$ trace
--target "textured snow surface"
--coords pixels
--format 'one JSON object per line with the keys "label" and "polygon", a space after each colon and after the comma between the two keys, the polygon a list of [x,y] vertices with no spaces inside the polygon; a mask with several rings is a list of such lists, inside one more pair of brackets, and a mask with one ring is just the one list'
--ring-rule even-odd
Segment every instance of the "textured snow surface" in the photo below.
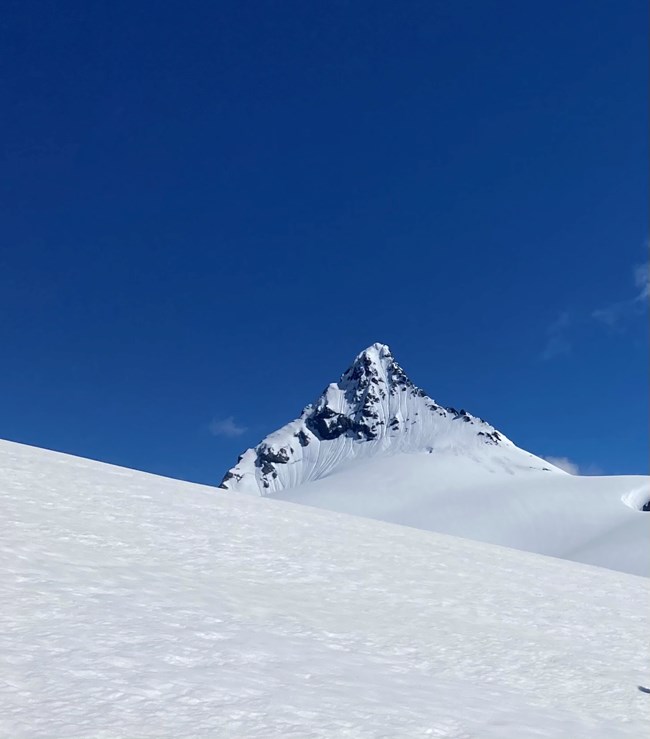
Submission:
{"label": "textured snow surface", "polygon": [[13,738],[222,737],[395,737],[611,739],[649,735],[650,697],[636,689],[648,679],[648,623],[650,584],[643,578],[417,530],[257,497],[241,496],[2,441],[0,445],[0,600],[0,736]]}

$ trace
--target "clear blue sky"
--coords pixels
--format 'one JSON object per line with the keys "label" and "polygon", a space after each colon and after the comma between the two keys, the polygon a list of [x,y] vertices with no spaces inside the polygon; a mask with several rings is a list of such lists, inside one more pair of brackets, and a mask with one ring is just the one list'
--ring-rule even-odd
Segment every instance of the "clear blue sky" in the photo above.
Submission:
{"label": "clear blue sky", "polygon": [[491,422],[521,446],[541,455],[566,456],[586,471],[647,472],[647,306],[642,265],[647,262],[646,3],[641,0],[390,2],[120,2],[57,3],[16,0],[4,4],[0,40],[1,74],[0,437],[182,478],[216,483],[239,452],[294,416],[370,342],[387,342],[414,381],[443,404],[463,407]]}

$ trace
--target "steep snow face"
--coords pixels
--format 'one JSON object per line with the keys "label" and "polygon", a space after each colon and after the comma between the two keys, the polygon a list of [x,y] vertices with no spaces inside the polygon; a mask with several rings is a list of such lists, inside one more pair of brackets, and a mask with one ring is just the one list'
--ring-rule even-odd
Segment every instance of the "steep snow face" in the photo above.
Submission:
{"label": "steep snow face", "polygon": [[642,578],[259,497],[245,496],[0,441],[0,736],[24,739],[78,738],[300,737],[304,739],[414,737],[505,739],[634,739],[650,736],[649,697],[636,688],[648,684],[648,623],[650,584]]}
{"label": "steep snow face", "polygon": [[566,474],[552,465],[518,448],[490,425],[465,411],[439,405],[411,382],[386,345],[376,343],[361,352],[337,383],[330,384],[316,401],[305,408],[299,418],[266,437],[262,442],[242,455],[235,466],[227,472],[221,484],[225,489],[254,494],[272,494],[323,478],[358,462],[379,456],[419,452],[438,454],[452,450],[462,456],[481,457],[488,463],[506,463],[515,470]]}

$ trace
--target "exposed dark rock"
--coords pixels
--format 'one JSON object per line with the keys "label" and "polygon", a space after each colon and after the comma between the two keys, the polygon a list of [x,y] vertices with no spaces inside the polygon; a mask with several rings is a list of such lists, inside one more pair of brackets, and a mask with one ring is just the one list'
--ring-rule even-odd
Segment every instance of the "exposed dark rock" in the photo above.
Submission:
{"label": "exposed dark rock", "polygon": [[286,464],[289,460],[289,452],[284,447],[276,450],[264,444],[257,449],[257,456],[255,461],[255,465],[260,468],[263,475],[268,475],[275,472],[275,464]]}
{"label": "exposed dark rock", "polygon": [[501,439],[500,435],[496,431],[492,432],[488,432],[478,431],[477,435],[485,438],[486,442],[491,444],[495,444],[495,445],[499,443]]}
{"label": "exposed dark rock", "polygon": [[330,407],[325,407],[304,420],[306,424],[311,432],[321,440],[330,440],[335,439],[343,435],[347,435],[351,437],[369,440],[377,438],[377,435],[373,427],[362,421],[356,421],[342,414],[335,412]]}
{"label": "exposed dark rock", "polygon": [[326,407],[306,419],[306,424],[310,430],[320,439],[334,439],[349,431],[352,425],[352,421],[348,417],[338,413],[327,407]]}
{"label": "exposed dark rock", "polygon": [[295,435],[299,442],[302,447],[305,447],[309,445],[309,438],[306,433],[302,430],[299,430]]}
{"label": "exposed dark rock", "polygon": [[219,486],[217,487],[224,489],[228,489],[228,486],[226,484],[229,480],[234,479],[238,482],[241,478],[241,476],[237,475],[230,471],[224,475],[224,476]]}
{"label": "exposed dark rock", "polygon": [[263,445],[258,448],[258,459],[262,461],[273,463],[287,463],[289,460],[289,455],[286,449],[282,448],[275,450],[271,447]]}

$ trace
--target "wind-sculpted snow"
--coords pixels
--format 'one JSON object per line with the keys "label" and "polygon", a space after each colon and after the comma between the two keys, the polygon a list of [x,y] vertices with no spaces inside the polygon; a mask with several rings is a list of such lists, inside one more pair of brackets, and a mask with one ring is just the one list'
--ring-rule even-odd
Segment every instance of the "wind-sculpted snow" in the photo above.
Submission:
{"label": "wind-sculpted snow", "polygon": [[263,737],[337,738],[444,737],[451,739],[637,739],[650,734],[650,697],[636,688],[648,684],[648,623],[650,584],[642,578],[436,534],[257,497],[243,496],[5,442],[0,443],[0,736],[15,739],[75,739]]}
{"label": "wind-sculpted snow", "polygon": [[401,452],[429,451],[433,453],[454,449],[468,455],[482,454],[490,458],[506,459],[521,470],[563,473],[551,464],[519,449],[489,424],[461,409],[442,407],[411,382],[386,345],[375,343],[359,355],[337,383],[330,384],[313,404],[307,406],[299,418],[270,435],[254,448],[246,451],[224,477],[221,486],[232,491],[268,495],[328,476],[340,468],[358,460],[365,460]]}

